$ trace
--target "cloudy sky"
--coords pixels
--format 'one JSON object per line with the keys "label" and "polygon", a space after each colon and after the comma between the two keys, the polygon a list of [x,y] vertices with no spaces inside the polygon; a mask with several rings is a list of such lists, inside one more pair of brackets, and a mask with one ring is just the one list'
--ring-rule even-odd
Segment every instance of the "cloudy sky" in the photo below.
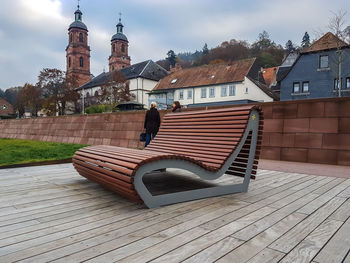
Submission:
{"label": "cloudy sky", "polygon": [[[284,45],[289,38],[298,45],[305,31],[310,32],[311,38],[315,37],[315,32],[327,31],[327,24],[332,11],[342,10],[348,11],[347,20],[350,25],[350,5],[349,0],[273,0],[266,1],[256,0],[97,0],[80,0],[80,8],[83,13],[83,22],[87,25],[89,32],[89,43],[91,50],[91,73],[96,75],[108,68],[108,60],[111,36],[116,32],[115,26],[118,19],[118,13],[121,12],[124,31],[129,40],[129,54],[134,64],[150,58],[155,61],[165,57],[168,50],[172,49],[176,52],[193,51],[201,49],[206,42],[211,49],[226,40],[235,39],[246,40],[250,42],[255,41],[259,33],[266,30],[274,41]],[[23,85],[25,82],[36,83],[39,72],[44,68],[58,68],[65,71],[65,49],[68,41],[67,34],[68,26],[74,19],[77,1],[73,0],[0,0],[0,88],[4,90],[10,87]]]}

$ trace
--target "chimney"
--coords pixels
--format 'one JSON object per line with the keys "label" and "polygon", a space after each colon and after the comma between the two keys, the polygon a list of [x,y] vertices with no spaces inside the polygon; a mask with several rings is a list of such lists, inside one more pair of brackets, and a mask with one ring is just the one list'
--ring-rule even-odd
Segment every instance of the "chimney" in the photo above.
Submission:
{"label": "chimney", "polygon": [[176,63],[174,67],[170,65],[170,72],[172,73],[178,71],[182,69],[181,65],[178,63]]}

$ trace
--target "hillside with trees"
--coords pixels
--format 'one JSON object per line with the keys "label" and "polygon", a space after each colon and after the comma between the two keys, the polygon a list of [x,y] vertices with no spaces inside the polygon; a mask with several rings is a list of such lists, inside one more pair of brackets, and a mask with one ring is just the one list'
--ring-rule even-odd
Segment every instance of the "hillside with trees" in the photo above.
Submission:
{"label": "hillside with trees", "polygon": [[280,65],[284,57],[291,52],[298,51],[309,46],[311,44],[309,35],[306,31],[301,40],[300,46],[297,45],[288,40],[284,47],[281,45],[274,42],[266,31],[262,31],[258,36],[257,40],[251,44],[247,41],[232,39],[231,40],[222,42],[219,46],[209,49],[207,44],[205,43],[203,47],[200,51],[196,50],[195,52],[186,52],[175,54],[174,50],[169,50],[165,59],[157,61],[157,63],[169,71],[171,64],[173,67],[175,63],[179,63],[183,69],[184,68],[198,66],[206,64],[224,63],[230,63],[231,61],[248,58],[256,57],[260,67],[266,68]]}

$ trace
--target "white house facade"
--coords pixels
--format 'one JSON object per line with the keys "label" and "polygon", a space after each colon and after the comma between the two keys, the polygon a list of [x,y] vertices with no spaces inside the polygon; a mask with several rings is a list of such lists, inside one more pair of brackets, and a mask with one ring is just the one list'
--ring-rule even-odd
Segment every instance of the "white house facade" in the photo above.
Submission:
{"label": "white house facade", "polygon": [[[132,65],[128,67],[122,68],[120,71],[125,78],[129,83],[129,87],[130,93],[135,96],[135,102],[143,104],[147,107],[149,98],[148,97],[149,92],[155,87],[160,79],[168,75],[168,72],[163,68],[151,60],[150,60]],[[83,85],[77,89],[78,91],[85,100],[98,96],[101,92],[102,86],[109,81],[112,72],[104,72],[94,78],[89,82]],[[117,87],[111,87],[112,89]]]}
{"label": "white house facade", "polygon": [[161,109],[169,108],[173,101],[179,101],[182,106],[187,107],[192,107],[237,104],[242,104],[252,102],[269,102],[278,99],[266,86],[253,78],[253,76],[258,76],[254,69],[255,59],[235,61],[230,65],[217,64],[215,65],[207,65],[199,67],[180,70],[162,79],[150,94],[149,103],[156,101]]}

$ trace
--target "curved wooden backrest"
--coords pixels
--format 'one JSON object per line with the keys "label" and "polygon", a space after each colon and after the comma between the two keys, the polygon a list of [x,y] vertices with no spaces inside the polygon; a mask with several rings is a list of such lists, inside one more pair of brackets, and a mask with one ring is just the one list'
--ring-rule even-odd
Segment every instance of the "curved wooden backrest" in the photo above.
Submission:
{"label": "curved wooden backrest", "polygon": [[[153,151],[162,152],[185,155],[200,161],[206,165],[219,169],[233,152],[241,140],[248,123],[250,114],[253,109],[260,109],[254,105],[248,105],[239,107],[197,111],[178,113],[171,113],[164,116],[159,132],[146,149]],[[244,157],[243,148],[242,150],[239,157]],[[262,125],[259,125],[259,130],[262,129]],[[247,151],[245,146],[244,151]]]}

